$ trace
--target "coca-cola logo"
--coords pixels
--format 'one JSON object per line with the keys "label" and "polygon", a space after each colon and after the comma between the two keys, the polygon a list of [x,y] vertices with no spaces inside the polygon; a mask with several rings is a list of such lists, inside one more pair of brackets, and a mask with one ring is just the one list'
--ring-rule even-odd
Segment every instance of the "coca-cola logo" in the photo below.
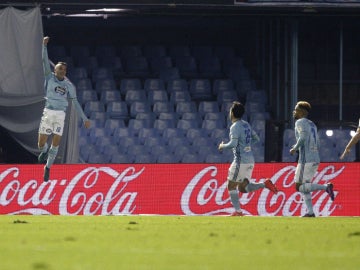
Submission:
{"label": "coca-cola logo", "polygon": [[[248,215],[275,216],[275,215],[292,216],[299,210],[303,215],[306,211],[305,205],[302,202],[302,194],[294,190],[294,177],[296,166],[286,166],[275,173],[270,179],[280,187],[279,193],[275,194],[266,189],[249,193],[240,193],[240,202],[243,212]],[[185,215],[203,215],[226,214],[232,213],[234,210],[231,205],[227,190],[227,183],[216,178],[218,171],[217,166],[210,166],[205,168],[198,173],[190,180],[183,193],[181,199],[181,209]],[[320,191],[311,193],[315,212],[322,216],[329,216],[336,209],[327,193]],[[324,168],[314,176],[313,183],[325,184],[335,179],[344,170],[345,166],[337,170],[331,165]],[[246,206],[252,203],[257,204],[257,213],[248,211]],[[294,192],[289,194],[289,192],[285,193],[283,189],[293,188]],[[214,208],[209,210],[209,207],[203,207],[208,204]],[[265,179],[258,179],[258,182],[263,182]],[[338,192],[335,191],[335,197]],[[256,182],[256,179],[251,180]]]}
{"label": "coca-cola logo", "polygon": [[[37,180],[31,179],[24,183],[18,179],[20,171],[17,167],[12,167],[0,173],[0,182],[4,187],[1,192],[0,197],[0,206],[6,206],[15,203],[22,207],[22,209],[9,214],[52,214],[44,208],[53,203],[56,197],[60,196],[58,213],[62,215],[91,215],[95,214],[108,215],[129,214],[133,213],[136,207],[135,200],[137,196],[137,191],[129,192],[125,190],[129,183],[139,177],[143,172],[145,168],[136,171],[134,167],[129,167],[120,173],[110,167],[89,167],[81,171],[68,181],[65,179],[53,179],[49,182],[40,184]],[[91,190],[96,190],[96,185],[105,185],[110,184],[110,187],[91,193]],[[62,194],[56,194],[57,186],[65,187]],[[107,183],[100,183],[101,176],[106,175]],[[27,209],[26,205],[33,205]]]}

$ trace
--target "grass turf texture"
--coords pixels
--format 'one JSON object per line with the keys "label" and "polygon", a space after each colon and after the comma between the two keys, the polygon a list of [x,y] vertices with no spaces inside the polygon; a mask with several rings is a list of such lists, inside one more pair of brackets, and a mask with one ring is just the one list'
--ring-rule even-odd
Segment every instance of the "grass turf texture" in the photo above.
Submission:
{"label": "grass turf texture", "polygon": [[331,217],[327,218],[267,217],[172,216],[0,216],[0,270],[20,269],[25,270],[64,270],[97,269],[101,270],[118,269],[279,269],[360,269],[360,218]]}

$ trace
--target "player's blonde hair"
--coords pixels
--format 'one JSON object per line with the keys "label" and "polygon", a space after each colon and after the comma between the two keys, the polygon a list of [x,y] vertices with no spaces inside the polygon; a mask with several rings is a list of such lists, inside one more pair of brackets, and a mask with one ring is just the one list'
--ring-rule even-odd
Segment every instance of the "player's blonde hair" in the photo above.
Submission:
{"label": "player's blonde hair", "polygon": [[305,101],[299,101],[298,100],[297,105],[300,109],[304,110],[309,113],[311,109],[311,106],[309,102]]}

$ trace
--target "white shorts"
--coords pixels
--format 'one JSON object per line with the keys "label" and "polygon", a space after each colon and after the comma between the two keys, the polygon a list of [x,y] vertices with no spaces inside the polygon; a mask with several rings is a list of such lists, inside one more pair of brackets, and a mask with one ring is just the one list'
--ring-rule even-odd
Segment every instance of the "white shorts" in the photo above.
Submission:
{"label": "white shorts", "polygon": [[308,163],[302,164],[298,163],[296,168],[295,175],[295,183],[310,183],[316,173],[319,165],[319,163]]}
{"label": "white shorts", "polygon": [[228,181],[238,182],[242,182],[245,178],[249,180],[250,182],[252,175],[252,174],[254,167],[254,163],[244,164],[238,164],[234,162],[230,165],[230,167],[228,173]]}
{"label": "white shorts", "polygon": [[65,117],[65,112],[63,111],[58,111],[52,110],[45,108],[43,112],[43,116],[42,116],[39,129],[39,133],[42,134],[51,135],[52,133],[57,135],[62,136],[64,127]]}

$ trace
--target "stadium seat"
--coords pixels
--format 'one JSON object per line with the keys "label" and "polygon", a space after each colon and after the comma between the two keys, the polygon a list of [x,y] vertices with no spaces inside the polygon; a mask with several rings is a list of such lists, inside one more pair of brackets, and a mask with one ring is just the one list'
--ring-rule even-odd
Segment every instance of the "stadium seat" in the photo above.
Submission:
{"label": "stadium seat", "polygon": [[168,102],[169,100],[168,95],[166,91],[167,90],[150,90],[148,91],[147,92],[147,97],[151,105],[152,105],[157,102]]}
{"label": "stadium seat", "polygon": [[182,129],[183,129],[186,133],[188,129],[193,128],[199,128],[199,126],[197,122],[193,120],[186,120],[180,119],[177,124],[177,128]]}
{"label": "stadium seat", "polygon": [[135,156],[135,158],[134,163],[141,164],[145,164],[156,163],[157,160],[155,159],[157,158],[150,154],[141,154],[141,153]]}
{"label": "stadium seat", "polygon": [[201,126],[203,118],[202,120],[202,118],[200,114],[196,112],[186,112],[181,115],[180,114],[180,119],[187,120],[191,120],[196,122],[199,127]]}
{"label": "stadium seat", "polygon": [[190,102],[179,102],[175,104],[175,110],[180,116],[184,113],[189,112],[197,112],[196,103],[192,101],[188,101]]}
{"label": "stadium seat", "polygon": [[203,101],[206,100],[210,100],[213,98],[212,93],[211,85],[210,80],[206,79],[191,79],[190,83],[189,92],[191,97],[195,100],[199,100]]}
{"label": "stadium seat", "polygon": [[165,84],[163,80],[159,79],[152,79],[146,78],[144,84],[144,89],[146,92],[154,90],[165,90]]}
{"label": "stadium seat", "polygon": [[106,78],[108,79],[100,79],[95,82],[95,89],[101,96],[101,92],[103,91],[110,90],[116,90],[116,83],[114,79]]}
{"label": "stadium seat", "polygon": [[191,144],[193,144],[195,139],[199,137],[201,137],[208,138],[208,134],[206,130],[198,128],[189,128],[188,130],[187,128],[186,136]]}
{"label": "stadium seat", "polygon": [[110,68],[101,67],[97,67],[92,71],[92,75],[91,78],[93,83],[95,83],[100,80],[105,79],[114,79],[113,72]]}
{"label": "stadium seat", "polygon": [[263,90],[251,90],[246,93],[246,103],[250,102],[254,102],[258,103],[263,104],[263,105],[267,103],[267,95],[265,91]]}
{"label": "stadium seat", "polygon": [[119,91],[117,90],[102,90],[100,96],[100,102],[101,100],[104,104],[108,104],[109,102],[116,101],[121,101],[121,96]]}
{"label": "stadium seat", "polygon": [[124,154],[118,153],[120,154],[116,154],[112,155],[110,162],[114,164],[130,164],[134,163],[134,156],[130,154]]}
{"label": "stadium seat", "polygon": [[204,117],[206,113],[218,113],[220,112],[219,108],[219,104],[215,101],[200,101],[199,104],[198,108],[198,112]]}
{"label": "stadium seat", "polygon": [[168,144],[169,140],[170,140],[176,137],[185,137],[185,131],[181,129],[175,128],[167,128],[163,130],[162,135],[163,138],[165,143]]}
{"label": "stadium seat", "polygon": [[105,106],[103,102],[99,101],[88,101],[87,103],[86,101],[84,108],[84,112],[87,117],[90,117],[91,112],[105,112]]}
{"label": "stadium seat", "polygon": [[174,107],[172,103],[170,102],[155,102],[153,106],[153,112],[157,117],[162,113],[173,113],[174,111]]}
{"label": "stadium seat", "polygon": [[174,112],[161,112],[160,114],[159,112],[158,119],[171,120],[175,123],[177,123],[178,119],[178,114]]}
{"label": "stadium seat", "polygon": [[224,120],[218,119],[216,120],[203,120],[202,125],[201,127],[208,132],[208,137],[214,129],[218,129],[225,128],[225,125]]}
{"label": "stadium seat", "polygon": [[77,91],[78,90],[93,90],[93,88],[91,80],[88,78],[84,78],[79,80],[75,83]]}
{"label": "stadium seat", "polygon": [[145,45],[143,48],[143,52],[144,56],[145,56],[149,58],[159,58],[164,57],[168,54],[167,53],[165,46],[161,45]]}
{"label": "stadium seat", "polygon": [[235,91],[234,84],[233,80],[229,79],[216,79],[213,84],[213,90],[212,88],[213,94],[217,95],[222,92],[229,91]]}
{"label": "stadium seat", "polygon": [[204,45],[200,45],[202,46],[192,46],[191,49],[191,55],[194,56],[197,60],[201,60],[206,59],[213,57],[213,48],[210,46]]}
{"label": "stadium seat", "polygon": [[76,84],[76,82],[80,80],[80,79],[84,79],[88,78],[88,73],[85,67],[74,67],[68,75],[69,79]]}
{"label": "stadium seat", "polygon": [[283,138],[282,157],[282,161],[285,162],[295,162],[297,157],[297,155],[291,155],[289,152],[291,148],[296,142],[294,129],[285,129],[283,134]]}
{"label": "stadium seat", "polygon": [[90,140],[92,144],[95,144],[97,138],[100,137],[105,137],[106,135],[105,128],[101,127],[91,127],[90,130],[89,134]]}
{"label": "stadium seat", "polygon": [[140,56],[136,56],[138,57],[133,57],[125,59],[125,71],[128,76],[145,78],[149,76],[150,75],[150,71],[149,64],[146,57]]}
{"label": "stadium seat", "polygon": [[232,90],[228,91],[222,91],[218,92],[217,97],[217,101],[219,104],[220,105],[224,103],[225,102],[230,102],[237,101],[239,100],[236,91]]}
{"label": "stadium seat", "polygon": [[110,45],[97,45],[95,48],[95,56],[99,59],[100,59],[107,56],[111,57],[115,57],[116,55],[116,48],[114,46]]}
{"label": "stadium seat", "polygon": [[208,58],[204,58],[199,60],[199,73],[201,77],[210,78],[220,78],[224,76],[222,70],[221,62],[220,62],[219,58],[215,57],[210,57]]}
{"label": "stadium seat", "polygon": [[191,97],[189,93],[186,91],[174,91],[170,93],[170,101],[175,104],[179,102],[187,102],[191,101]]}
{"label": "stadium seat", "polygon": [[168,154],[160,155],[157,159],[157,163],[164,164],[168,163],[169,164],[173,164],[178,163],[180,162],[180,158],[178,157],[174,154],[166,153]]}
{"label": "stadium seat", "polygon": [[161,57],[157,58],[151,58],[150,61],[150,68],[153,76],[159,76],[161,70],[167,69],[173,67],[173,63],[171,57]]}
{"label": "stadium seat", "polygon": [[159,75],[160,79],[161,79],[166,83],[168,82],[176,79],[180,79],[180,72],[178,68],[177,67],[173,67],[171,68],[167,68],[160,70],[160,74]]}
{"label": "stadium seat", "polygon": [[176,57],[175,60],[175,67],[177,67],[178,68],[180,72],[180,76],[183,77],[189,78],[193,78],[197,77],[198,73],[197,67],[197,63],[194,57],[190,56],[182,56],[180,57]]}
{"label": "stadium seat", "polygon": [[115,130],[120,127],[125,127],[125,124],[123,119],[106,119],[105,122],[105,126],[104,124],[105,131],[107,136],[111,136],[113,135]]}
{"label": "stadium seat", "polygon": [[106,109],[107,117],[110,118],[115,118],[127,120],[129,117],[129,111],[126,102],[122,101],[111,101],[107,103]]}
{"label": "stadium seat", "polygon": [[143,128],[152,128],[153,124],[152,121],[151,121],[147,119],[130,119],[128,124],[128,128],[133,132],[131,133],[138,137],[139,131]]}
{"label": "stadium seat", "polygon": [[77,93],[77,98],[79,102],[81,105],[85,105],[86,102],[91,101],[98,101],[98,99],[97,94],[95,90],[78,90]]}
{"label": "stadium seat", "polygon": [[184,79],[175,79],[168,81],[167,86],[167,92],[170,94],[175,91],[185,91],[187,92],[189,87],[188,84],[188,82]]}
{"label": "stadium seat", "polygon": [[136,101],[132,103],[131,102],[130,109],[130,116],[133,118],[135,118],[138,113],[148,113],[152,112],[151,109],[150,105],[147,100],[145,101]]}
{"label": "stadium seat", "polygon": [[172,120],[156,119],[154,123],[154,128],[158,129],[160,134],[162,134],[165,129],[170,128],[175,128],[175,124]]}
{"label": "stadium seat", "polygon": [[120,83],[120,93],[125,96],[126,92],[130,90],[143,90],[141,82],[139,78],[129,78],[127,79],[122,79]]}
{"label": "stadium seat", "polygon": [[186,153],[188,154],[184,154],[181,159],[181,163],[201,163],[205,161],[201,159],[200,160],[197,154],[193,153]]}
{"label": "stadium seat", "polygon": [[145,90],[128,90],[125,95],[125,102],[129,105],[135,102],[142,102],[147,99]]}
{"label": "stadium seat", "polygon": [[75,63],[75,64],[79,66],[81,63],[80,59],[81,60],[90,56],[90,51],[89,47],[80,45],[70,46],[70,54],[73,59],[74,59]]}
{"label": "stadium seat", "polygon": [[146,140],[149,138],[156,138],[161,136],[161,133],[160,135],[159,130],[152,127],[148,128],[140,128],[139,130],[138,137],[141,144],[145,144]]}

